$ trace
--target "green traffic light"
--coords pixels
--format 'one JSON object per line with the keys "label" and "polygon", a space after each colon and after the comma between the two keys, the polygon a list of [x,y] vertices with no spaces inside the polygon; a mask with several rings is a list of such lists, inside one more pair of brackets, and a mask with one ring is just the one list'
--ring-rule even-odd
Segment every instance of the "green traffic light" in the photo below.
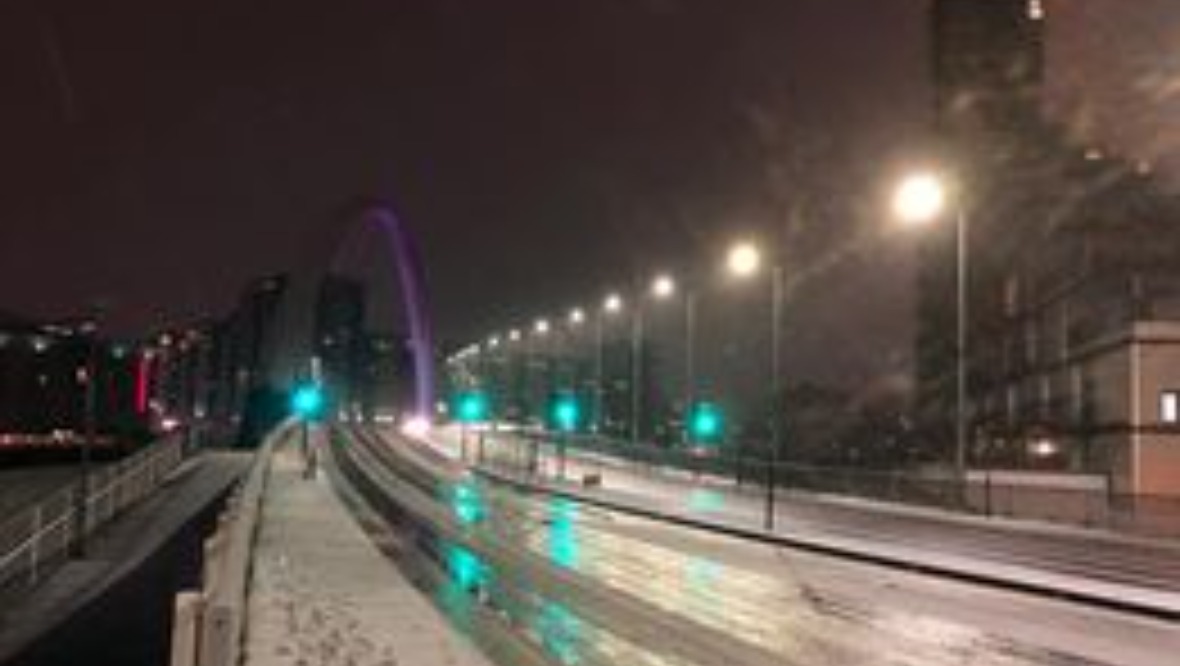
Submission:
{"label": "green traffic light", "polygon": [[689,430],[692,440],[699,443],[712,442],[719,440],[724,430],[724,415],[717,405],[706,402],[700,402],[693,406],[689,422]]}
{"label": "green traffic light", "polygon": [[475,423],[487,421],[490,410],[487,396],[482,391],[472,390],[459,393],[454,400],[454,411],[456,419],[462,423]]}
{"label": "green traffic light", "polygon": [[305,420],[317,419],[322,413],[325,406],[325,398],[322,388],[315,384],[308,383],[297,386],[292,394],[291,401],[291,409],[294,414]]}
{"label": "green traffic light", "polygon": [[556,397],[552,405],[551,414],[552,420],[557,429],[564,432],[573,432],[578,429],[581,419],[581,407],[575,395],[564,394]]}

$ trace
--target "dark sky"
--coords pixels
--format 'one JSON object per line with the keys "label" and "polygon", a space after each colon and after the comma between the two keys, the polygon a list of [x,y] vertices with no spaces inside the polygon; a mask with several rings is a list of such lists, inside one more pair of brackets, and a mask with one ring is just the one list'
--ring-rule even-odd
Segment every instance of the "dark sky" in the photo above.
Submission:
{"label": "dark sky", "polygon": [[[884,176],[913,156],[929,117],[924,0],[335,0],[332,3],[246,0],[8,1],[0,8],[0,307],[35,316],[71,315],[100,298],[108,307],[112,326],[124,333],[226,310],[246,279],[297,263],[315,225],[330,224],[333,209],[358,196],[386,196],[420,236],[442,333],[455,340],[599,294],[660,266],[707,266],[715,247],[738,232],[767,236],[789,225],[802,227],[783,256],[793,266],[832,265],[800,293],[800,318],[817,324],[795,335],[799,355],[834,335],[854,340],[867,328],[888,342],[860,353],[868,360],[906,348],[909,246],[874,231],[883,224],[877,193]],[[1091,39],[1094,21],[1118,30],[1151,30],[1162,46],[1179,44],[1174,0],[1069,0],[1132,15],[1125,29],[1109,17],[1072,15],[1062,25]],[[1083,134],[1103,137],[1101,115],[1128,99],[1104,86],[1096,106],[1077,77],[1062,82],[1059,109]],[[1140,67],[1138,55],[1123,55],[1131,39],[1104,37],[1100,45],[1114,45],[1120,57],[1093,58],[1096,46],[1058,35],[1054,52],[1067,68],[1094,67],[1117,82],[1121,66]],[[1152,108],[1172,108],[1180,69],[1173,50],[1141,85],[1156,101]],[[1147,127],[1108,139],[1167,162],[1159,147],[1173,114],[1141,121]],[[55,39],[76,101],[73,122],[64,108],[49,46]],[[361,263],[374,264],[373,242],[355,233],[344,252]]]}

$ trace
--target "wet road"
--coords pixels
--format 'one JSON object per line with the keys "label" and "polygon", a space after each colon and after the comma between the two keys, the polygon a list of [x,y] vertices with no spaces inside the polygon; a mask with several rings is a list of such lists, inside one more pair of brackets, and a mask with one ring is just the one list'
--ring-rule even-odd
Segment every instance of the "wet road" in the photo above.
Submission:
{"label": "wet road", "polygon": [[[557,499],[537,497],[475,481],[444,460],[400,441],[376,441],[368,433],[354,440],[359,449],[366,439],[384,463],[401,466],[403,478],[415,478],[417,491],[451,513],[467,545],[444,541],[438,551],[441,564],[458,584],[446,590],[453,605],[457,593],[498,608],[555,663],[578,664],[934,664],[1169,664],[1180,651],[1180,630],[1171,625],[1067,604],[704,534]],[[557,575],[557,585],[540,579]],[[556,574],[538,572],[541,565]]]}

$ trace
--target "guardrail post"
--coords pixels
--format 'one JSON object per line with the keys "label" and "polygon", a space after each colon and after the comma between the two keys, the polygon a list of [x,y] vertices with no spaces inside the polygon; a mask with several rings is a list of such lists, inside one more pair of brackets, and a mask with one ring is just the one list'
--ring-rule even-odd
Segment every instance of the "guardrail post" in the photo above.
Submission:
{"label": "guardrail post", "polygon": [[235,624],[237,619],[235,609],[223,604],[206,607],[201,626],[201,638],[198,650],[198,665],[203,666],[236,666],[238,649]]}
{"label": "guardrail post", "polygon": [[175,598],[174,609],[174,618],[171,641],[171,651],[170,666],[197,666],[200,662],[198,641],[201,635],[202,619],[204,600],[199,592],[190,590],[178,593]]}
{"label": "guardrail post", "polygon": [[220,587],[220,575],[223,568],[224,543],[226,537],[223,526],[219,526],[216,532],[204,541],[204,557],[203,578],[205,591],[211,593]]}

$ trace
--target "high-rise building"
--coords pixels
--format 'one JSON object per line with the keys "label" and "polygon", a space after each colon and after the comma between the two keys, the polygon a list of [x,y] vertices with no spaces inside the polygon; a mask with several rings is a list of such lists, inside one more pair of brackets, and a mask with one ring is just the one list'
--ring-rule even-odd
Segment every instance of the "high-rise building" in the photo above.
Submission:
{"label": "high-rise building", "polygon": [[[1037,0],[936,0],[933,6],[933,55],[938,136],[956,186],[953,198],[968,224],[968,389],[970,412],[969,462],[974,466],[1071,471],[1107,478],[1117,492],[1180,494],[1180,421],[1177,417],[1180,381],[1180,201],[1166,194],[1149,175],[1129,162],[1072,144],[1063,132],[1040,113],[1045,24],[1052,19]],[[918,408],[938,445],[949,446],[955,391],[955,249],[953,224],[946,224],[928,244],[919,277],[919,316],[917,346]]]}
{"label": "high-rise building", "polygon": [[357,377],[356,398],[361,413],[367,420],[388,421],[412,409],[412,362],[406,338],[401,335],[369,332],[364,336],[362,365]]}
{"label": "high-rise building", "polygon": [[360,281],[340,275],[328,274],[321,281],[315,310],[313,347],[320,361],[323,377],[330,396],[341,408],[357,402],[367,344],[365,333],[366,289]]}
{"label": "high-rise building", "polygon": [[964,148],[1003,150],[1019,143],[1024,133],[1039,122],[1039,97],[1044,75],[1044,12],[1039,0],[937,0],[933,6],[933,69],[937,123],[943,138],[967,144]]}

